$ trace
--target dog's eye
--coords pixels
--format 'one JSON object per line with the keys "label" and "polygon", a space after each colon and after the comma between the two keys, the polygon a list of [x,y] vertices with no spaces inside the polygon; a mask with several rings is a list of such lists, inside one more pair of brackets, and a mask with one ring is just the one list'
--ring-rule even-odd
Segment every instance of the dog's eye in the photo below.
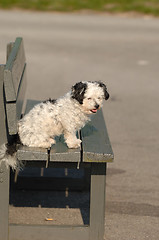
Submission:
{"label": "dog's eye", "polygon": [[102,97],[98,97],[99,101],[101,98]]}
{"label": "dog's eye", "polygon": [[91,100],[93,98],[88,98],[86,99]]}

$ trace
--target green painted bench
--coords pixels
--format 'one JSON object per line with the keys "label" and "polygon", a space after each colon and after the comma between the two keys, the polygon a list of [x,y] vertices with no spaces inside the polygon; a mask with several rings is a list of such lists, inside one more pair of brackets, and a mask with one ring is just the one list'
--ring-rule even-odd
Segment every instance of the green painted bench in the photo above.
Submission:
{"label": "green painted bench", "polygon": [[[102,240],[104,235],[105,201],[106,170],[107,162],[113,162],[113,154],[103,116],[102,109],[97,114],[93,116],[92,121],[87,124],[78,134],[82,141],[81,149],[68,149],[61,136],[58,139],[57,144],[50,149],[32,148],[19,145],[17,152],[17,157],[20,161],[24,161],[26,166],[30,166],[56,168],[68,168],[89,169],[90,175],[90,209],[89,224],[76,226],[72,225],[66,226],[63,225],[59,226],[54,225],[50,226],[46,225],[27,225],[9,224],[9,207],[10,169],[7,169],[4,164],[1,164],[0,171],[0,240],[26,240],[30,239],[35,240],[42,240],[46,238],[53,240]],[[7,44],[7,61],[5,65],[0,65],[0,145],[9,140],[10,136],[17,133],[17,128],[16,124],[23,114],[25,114],[37,101],[27,101],[26,107],[24,110],[24,99],[26,88],[26,64],[23,40],[22,38],[17,38],[14,43]]]}

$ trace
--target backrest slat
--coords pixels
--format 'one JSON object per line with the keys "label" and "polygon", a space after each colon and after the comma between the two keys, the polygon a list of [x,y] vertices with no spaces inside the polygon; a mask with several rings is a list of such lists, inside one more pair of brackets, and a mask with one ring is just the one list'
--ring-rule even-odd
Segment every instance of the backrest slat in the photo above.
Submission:
{"label": "backrest slat", "polygon": [[16,108],[16,102],[12,102],[14,103],[6,103],[6,110],[7,118],[8,130],[10,135],[18,133],[17,132],[17,123]]}
{"label": "backrest slat", "polygon": [[5,88],[6,100],[7,102],[11,102],[16,101],[19,85],[23,71],[25,63],[25,56],[23,42],[22,38],[17,38],[14,44],[10,54],[8,58],[4,72],[4,82]]}
{"label": "backrest slat", "polygon": [[7,45],[7,62],[5,66],[4,73],[4,83],[5,99],[6,111],[7,127],[9,135],[12,135],[17,133],[17,122],[21,117],[23,106],[26,88],[26,69],[25,54],[24,49],[23,42],[22,38],[17,38],[15,42],[16,43],[11,43]]}
{"label": "backrest slat", "polygon": [[4,92],[3,88],[4,74],[4,67],[5,67],[4,65],[0,65],[0,145],[6,142],[7,142],[6,128],[5,121],[5,112],[4,101],[5,101],[3,92]]}
{"label": "backrest slat", "polygon": [[7,44],[7,57],[6,55],[7,62],[9,57],[9,56],[13,48],[14,44],[14,42],[10,42],[12,43]]}
{"label": "backrest slat", "polygon": [[27,75],[26,77],[27,73],[26,75],[27,67],[27,65],[25,64],[21,79],[19,86],[19,89],[17,97],[16,106],[17,119],[18,121],[21,117],[21,115],[23,112],[24,99],[27,85]]}

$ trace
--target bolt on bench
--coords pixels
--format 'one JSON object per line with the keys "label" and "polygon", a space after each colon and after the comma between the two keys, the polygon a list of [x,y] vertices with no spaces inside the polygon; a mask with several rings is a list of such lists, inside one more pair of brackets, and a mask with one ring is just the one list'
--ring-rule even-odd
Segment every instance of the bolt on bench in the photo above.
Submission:
{"label": "bolt on bench", "polygon": [[[10,169],[7,169],[3,162],[0,166],[0,240],[29,240],[27,239],[38,240],[48,239],[57,240],[102,240],[104,235],[105,200],[105,195],[106,173],[107,162],[112,162],[114,157],[106,128],[102,110],[100,110],[97,114],[93,116],[92,121],[90,122],[80,131],[79,136],[82,140],[81,149],[68,149],[61,136],[56,144],[50,150],[38,148],[30,148],[25,146],[19,145],[17,151],[17,158],[25,163],[26,166],[30,166],[56,168],[69,168],[90,169],[90,211],[89,224],[76,226],[72,225],[67,226],[63,225],[59,226],[51,225],[31,225],[9,224],[9,200],[10,178]],[[17,38],[14,43],[7,44],[7,61],[5,65],[0,65],[0,145],[7,142],[11,135],[17,134],[17,121],[21,118],[22,114],[28,111],[35,103],[35,101],[28,101],[25,111],[24,109],[24,98],[26,87],[26,64],[23,40],[22,38]]]}

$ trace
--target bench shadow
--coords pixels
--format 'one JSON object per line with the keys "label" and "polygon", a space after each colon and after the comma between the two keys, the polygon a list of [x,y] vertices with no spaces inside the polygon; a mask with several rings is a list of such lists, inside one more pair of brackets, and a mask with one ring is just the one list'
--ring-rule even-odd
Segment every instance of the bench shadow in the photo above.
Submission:
{"label": "bench shadow", "polygon": [[[89,224],[89,213],[90,203],[89,190],[82,190],[83,186],[79,184],[81,183],[83,178],[83,172],[76,169],[44,169],[40,170],[39,168],[27,168],[22,172],[20,173],[15,184],[14,179],[15,175],[11,172],[10,195],[10,205],[17,207],[29,207],[38,208],[39,206],[42,208],[59,208],[64,209],[69,208],[80,209],[80,211],[84,226]],[[61,188],[59,187],[62,182],[66,183]],[[76,182],[78,191],[75,191],[75,186]],[[42,173],[39,171],[43,171],[43,176],[38,176]],[[57,191],[58,188],[61,191]]]}

